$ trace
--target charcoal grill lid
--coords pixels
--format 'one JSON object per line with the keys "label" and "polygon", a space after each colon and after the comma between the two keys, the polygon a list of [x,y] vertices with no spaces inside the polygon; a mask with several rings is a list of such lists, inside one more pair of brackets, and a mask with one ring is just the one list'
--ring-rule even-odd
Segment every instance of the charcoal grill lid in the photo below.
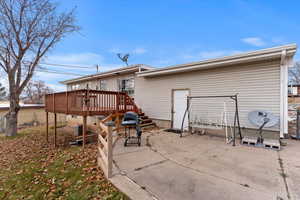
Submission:
{"label": "charcoal grill lid", "polygon": [[138,114],[134,112],[126,112],[124,115],[123,121],[133,120],[138,121]]}

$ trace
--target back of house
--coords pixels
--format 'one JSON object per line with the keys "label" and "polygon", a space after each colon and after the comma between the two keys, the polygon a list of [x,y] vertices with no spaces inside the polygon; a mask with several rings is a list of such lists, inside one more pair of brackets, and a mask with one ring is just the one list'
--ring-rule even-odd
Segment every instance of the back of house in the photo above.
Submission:
{"label": "back of house", "polygon": [[[268,130],[273,131],[282,138],[288,131],[288,67],[290,67],[297,48],[295,44],[288,45],[244,53],[226,57],[184,64],[162,68],[152,68],[145,65],[135,65],[93,75],[65,81],[61,82],[67,85],[68,90],[73,90],[87,88],[101,90],[122,91],[126,92],[133,98],[138,107],[160,126],[167,128],[179,128],[183,126],[187,126],[194,122],[200,122],[204,117],[207,123],[217,123],[224,120],[224,113],[228,115],[228,124],[233,123],[232,119],[236,108],[230,98],[213,98],[194,100],[187,102],[187,96],[225,96],[238,95],[238,110],[240,125],[242,128],[257,129],[258,127],[251,123],[248,118],[249,113],[253,111],[266,111],[278,118],[278,123],[274,126],[265,128]],[[188,121],[183,121],[187,108],[193,109],[186,118]]]}

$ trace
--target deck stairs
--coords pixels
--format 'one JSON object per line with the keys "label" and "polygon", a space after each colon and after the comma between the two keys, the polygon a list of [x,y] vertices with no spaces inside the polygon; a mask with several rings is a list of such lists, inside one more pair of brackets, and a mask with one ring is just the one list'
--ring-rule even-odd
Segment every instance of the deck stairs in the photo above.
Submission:
{"label": "deck stairs", "polygon": [[[143,112],[141,108],[138,108],[138,113],[139,117],[141,120],[141,125],[139,125],[143,128],[150,127],[157,127],[155,123]],[[127,104],[132,105],[134,104],[137,108],[137,106],[134,101],[134,98],[128,96],[128,98],[131,98],[127,100]]]}
{"label": "deck stairs", "polygon": [[151,119],[146,115],[145,114],[144,112],[139,112],[139,116],[141,120],[141,125],[139,125],[143,128],[150,127],[157,127],[157,126],[153,120]]}

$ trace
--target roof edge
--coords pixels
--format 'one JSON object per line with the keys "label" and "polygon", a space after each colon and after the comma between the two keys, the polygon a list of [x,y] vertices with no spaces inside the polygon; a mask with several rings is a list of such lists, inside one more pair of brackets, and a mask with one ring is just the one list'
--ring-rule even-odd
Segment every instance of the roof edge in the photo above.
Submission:
{"label": "roof edge", "polygon": [[72,83],[74,83],[91,79],[99,77],[108,76],[115,75],[113,74],[119,73],[123,73],[128,71],[128,72],[136,70],[144,69],[149,70],[153,70],[154,68],[150,66],[143,64],[135,64],[137,65],[126,66],[128,67],[123,67],[107,71],[99,73],[83,76],[76,78],[62,81],[58,82],[65,85]]}
{"label": "roof edge", "polygon": [[294,56],[295,53],[297,49],[297,45],[295,44],[289,44],[287,45],[279,46],[260,50],[252,51],[247,52],[229,56],[218,58],[205,60],[197,62],[193,62],[189,63],[176,65],[162,68],[158,69],[150,70],[143,72],[141,72],[137,73],[139,78],[140,77],[155,76],[166,74],[177,73],[192,70],[198,70],[213,66],[219,66],[232,64],[236,63],[247,62],[252,61],[250,60],[261,59],[271,57],[281,57],[282,50],[286,50],[288,56]]}

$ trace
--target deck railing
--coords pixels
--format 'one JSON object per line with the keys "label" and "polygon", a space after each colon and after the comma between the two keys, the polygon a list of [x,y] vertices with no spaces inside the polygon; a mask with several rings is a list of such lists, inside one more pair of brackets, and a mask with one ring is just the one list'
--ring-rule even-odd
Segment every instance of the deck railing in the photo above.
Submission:
{"label": "deck railing", "polygon": [[49,94],[45,95],[45,108],[46,112],[61,113],[67,114],[87,116],[108,114],[117,112],[122,113],[129,111],[139,112],[138,108],[131,97],[126,94],[127,93],[121,92],[109,91],[89,90],[81,90],[69,91],[57,93]]}

